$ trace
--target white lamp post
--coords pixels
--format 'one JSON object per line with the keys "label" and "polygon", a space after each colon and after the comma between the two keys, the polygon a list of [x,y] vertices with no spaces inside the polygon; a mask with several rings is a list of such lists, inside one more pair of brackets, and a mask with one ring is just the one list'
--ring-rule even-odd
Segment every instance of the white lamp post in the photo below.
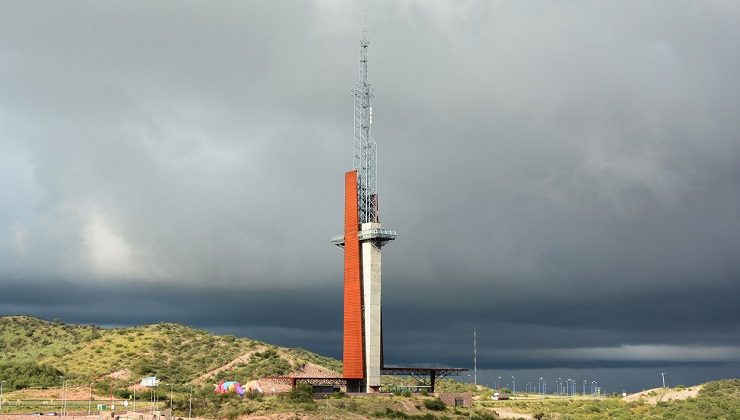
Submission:
{"label": "white lamp post", "polygon": [[0,381],[0,414],[2,411],[2,393],[3,385],[6,381],[2,380],[4,381]]}
{"label": "white lamp post", "polygon": [[90,383],[89,388],[89,397],[88,412],[88,416],[92,415],[91,414],[92,395],[92,387],[93,383]]}

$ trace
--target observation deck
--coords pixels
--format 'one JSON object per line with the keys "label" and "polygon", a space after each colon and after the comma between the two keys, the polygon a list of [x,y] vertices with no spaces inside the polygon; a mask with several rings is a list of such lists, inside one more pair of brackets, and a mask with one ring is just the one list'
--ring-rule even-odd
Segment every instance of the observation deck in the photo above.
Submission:
{"label": "observation deck", "polygon": [[[358,234],[359,241],[374,241],[379,248],[391,241],[396,239],[397,234],[395,230],[380,228],[372,228],[359,231]],[[341,248],[344,248],[345,242],[344,234],[340,234],[331,238],[331,244],[335,245]]]}

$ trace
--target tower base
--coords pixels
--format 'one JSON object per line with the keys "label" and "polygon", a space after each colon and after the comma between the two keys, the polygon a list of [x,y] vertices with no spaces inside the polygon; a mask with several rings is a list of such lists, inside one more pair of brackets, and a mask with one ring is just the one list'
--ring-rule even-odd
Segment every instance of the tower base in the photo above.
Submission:
{"label": "tower base", "polygon": [[347,379],[347,388],[346,392],[351,393],[364,393],[365,391],[365,381],[362,379]]}

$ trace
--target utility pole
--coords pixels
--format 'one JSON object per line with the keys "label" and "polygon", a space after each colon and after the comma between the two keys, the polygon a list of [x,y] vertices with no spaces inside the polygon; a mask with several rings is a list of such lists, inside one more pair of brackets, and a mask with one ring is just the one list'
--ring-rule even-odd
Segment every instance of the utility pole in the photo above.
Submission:
{"label": "utility pole", "polygon": [[66,415],[67,401],[66,396],[67,384],[67,380],[64,380],[63,385],[63,404],[62,415]]}
{"label": "utility pole", "polygon": [[191,385],[189,396],[189,418],[192,418],[192,387]]}
{"label": "utility pole", "polygon": [[0,381],[0,414],[2,411],[2,389],[3,385],[6,381],[2,380],[4,381]]}
{"label": "utility pole", "polygon": [[665,379],[665,372],[661,372],[663,388],[666,388]]}
{"label": "utility pole", "polygon": [[92,415],[91,414],[92,395],[92,387],[93,383],[90,383],[89,388],[89,397],[88,412],[88,416]]}
{"label": "utility pole", "polygon": [[474,328],[473,340],[474,350],[473,354],[474,368],[474,384],[477,390],[477,332],[475,326]]}

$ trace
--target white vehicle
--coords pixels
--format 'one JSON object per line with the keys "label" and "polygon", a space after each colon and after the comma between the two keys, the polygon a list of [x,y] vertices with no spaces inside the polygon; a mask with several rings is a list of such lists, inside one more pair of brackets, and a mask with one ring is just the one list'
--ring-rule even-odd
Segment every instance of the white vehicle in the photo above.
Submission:
{"label": "white vehicle", "polygon": [[505,393],[503,393],[495,392],[491,398],[493,399],[491,400],[509,400],[509,395]]}

